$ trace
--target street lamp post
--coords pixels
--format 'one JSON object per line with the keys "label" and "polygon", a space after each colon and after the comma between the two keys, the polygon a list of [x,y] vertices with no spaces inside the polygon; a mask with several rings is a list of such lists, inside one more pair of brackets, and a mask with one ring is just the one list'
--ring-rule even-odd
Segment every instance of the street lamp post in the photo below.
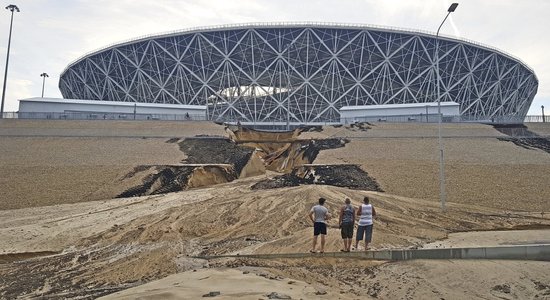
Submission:
{"label": "street lamp post", "polygon": [[452,3],[448,9],[448,13],[438,28],[436,35],[436,53],[435,57],[436,63],[436,69],[437,81],[436,85],[437,89],[437,94],[438,116],[439,114],[438,123],[438,135],[439,153],[440,181],[440,197],[441,207],[442,211],[446,211],[446,197],[445,184],[444,161],[444,154],[442,136],[442,131],[441,127],[442,125],[441,100],[440,82],[441,82],[439,66],[439,32],[442,26],[450,14],[450,13],[454,12],[458,5],[458,3]]}
{"label": "street lamp post", "polygon": [[19,8],[15,5],[10,4],[5,8],[11,11],[11,15],[10,26],[8,43],[7,52],[7,56],[6,60],[5,71],[2,96],[0,107],[0,119],[3,118],[4,108],[5,95],[7,80],[8,65],[9,59],[11,40],[12,28],[14,11],[20,12]]}
{"label": "street lamp post", "polygon": [[290,80],[291,82],[290,71],[290,52],[292,44],[291,45],[292,41],[290,41],[288,46],[287,53],[287,99],[287,111],[286,130],[290,132],[290,89],[291,85]]}
{"label": "street lamp post", "polygon": [[45,73],[40,74],[41,77],[43,77],[43,82],[42,91],[41,98],[44,98],[44,93],[45,81],[46,77],[50,77],[49,76],[48,74],[44,72]]}

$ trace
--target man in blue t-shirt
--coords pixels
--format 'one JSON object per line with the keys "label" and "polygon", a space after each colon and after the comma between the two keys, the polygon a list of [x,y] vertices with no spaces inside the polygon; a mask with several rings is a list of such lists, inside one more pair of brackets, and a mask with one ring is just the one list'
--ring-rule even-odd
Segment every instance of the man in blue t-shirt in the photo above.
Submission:
{"label": "man in blue t-shirt", "polygon": [[315,253],[316,249],[317,239],[318,235],[321,235],[321,242],[320,253],[324,252],[325,241],[325,237],[327,233],[327,226],[326,221],[331,218],[328,210],[324,205],[326,199],[321,197],[318,201],[319,204],[312,207],[309,214],[309,219],[313,222],[314,226],[314,236],[312,246],[311,253]]}

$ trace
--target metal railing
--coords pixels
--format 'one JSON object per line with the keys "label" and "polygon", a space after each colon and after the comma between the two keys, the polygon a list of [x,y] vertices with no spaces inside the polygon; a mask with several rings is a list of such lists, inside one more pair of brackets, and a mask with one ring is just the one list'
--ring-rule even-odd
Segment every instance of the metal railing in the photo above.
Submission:
{"label": "metal railing", "polygon": [[207,121],[207,117],[203,114],[196,115],[194,114],[153,114],[149,113],[145,114],[139,113],[109,113],[87,112],[9,112],[5,112],[2,118],[9,119],[36,119],[59,120],[137,120],[141,121],[148,120],[177,121]]}
{"label": "metal railing", "polygon": [[[548,118],[543,118],[543,116],[533,115],[524,117],[516,116],[478,116],[456,115],[444,115],[442,118],[442,122],[447,123],[466,123],[470,122],[475,123],[515,124],[519,124],[529,122],[540,122],[549,121]],[[346,118],[341,118],[340,123],[345,124],[349,124],[357,122],[380,122],[403,123],[437,123],[439,118],[439,114],[411,114],[409,115],[392,115],[388,116],[384,115]]]}
{"label": "metal railing", "polygon": [[[242,118],[222,118],[210,120],[203,114],[170,114],[116,113],[85,112],[4,112],[3,119],[35,119],[58,120],[136,120],[143,121],[149,120],[172,121],[208,121],[233,124],[239,123],[246,126],[272,128],[286,128],[287,125],[292,128],[303,126],[320,125],[350,124],[358,122],[378,122],[401,123],[437,123],[439,115],[435,114],[386,115],[353,117],[349,118],[338,118],[327,120],[303,123],[297,122],[276,121],[256,122],[243,120]],[[490,117],[451,115],[444,115],[442,121],[446,123],[463,123],[468,122],[485,123],[508,124],[533,123],[550,122],[550,116],[534,115],[529,115],[525,117],[507,116]]]}

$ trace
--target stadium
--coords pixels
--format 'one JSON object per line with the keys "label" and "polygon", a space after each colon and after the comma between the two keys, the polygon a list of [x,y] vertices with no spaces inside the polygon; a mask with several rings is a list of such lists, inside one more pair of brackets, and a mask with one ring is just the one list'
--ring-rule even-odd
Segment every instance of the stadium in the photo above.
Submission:
{"label": "stadium", "polygon": [[85,55],[69,65],[61,74],[59,86],[64,98],[123,102],[193,105],[206,107],[206,118],[215,121],[237,121],[250,124],[274,123],[309,124],[339,122],[341,107],[444,102],[458,102],[460,119],[471,121],[524,118],[537,91],[538,80],[533,70],[519,59],[494,48],[467,40],[440,36],[425,32],[361,25],[310,23],[278,24],[265,23],[199,28],[145,37],[113,45]]}

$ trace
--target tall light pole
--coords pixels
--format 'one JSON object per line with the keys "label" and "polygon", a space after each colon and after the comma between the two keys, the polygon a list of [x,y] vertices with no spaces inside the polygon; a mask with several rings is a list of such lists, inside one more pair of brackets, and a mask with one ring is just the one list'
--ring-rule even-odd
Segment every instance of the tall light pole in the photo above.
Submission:
{"label": "tall light pole", "polygon": [[440,82],[441,82],[439,66],[439,32],[442,26],[450,14],[450,13],[454,12],[458,5],[458,3],[452,3],[448,9],[448,13],[438,28],[436,35],[436,53],[435,58],[436,62],[437,88],[437,94],[438,116],[439,114],[438,123],[438,135],[439,153],[440,181],[440,197],[441,207],[442,211],[446,212],[446,197],[445,184],[444,161],[444,154],[442,136],[442,126],[441,101]]}
{"label": "tall light pole", "polygon": [[290,41],[288,46],[287,53],[287,103],[287,111],[286,130],[290,132],[290,93],[291,95],[290,89],[291,85],[290,80],[291,82],[290,71],[290,52],[292,44],[291,45],[292,41]]}
{"label": "tall light pole", "polygon": [[41,98],[44,98],[44,93],[45,81],[46,77],[50,77],[49,76],[48,74],[44,72],[45,73],[40,74],[41,77],[43,77],[43,82],[42,91]]}
{"label": "tall light pole", "polygon": [[5,67],[5,71],[2,96],[0,107],[0,119],[3,118],[4,108],[5,95],[7,80],[8,65],[9,59],[11,40],[12,28],[14,11],[20,12],[19,8],[15,5],[10,4],[5,8],[11,11],[11,16],[9,34],[6,63]]}

